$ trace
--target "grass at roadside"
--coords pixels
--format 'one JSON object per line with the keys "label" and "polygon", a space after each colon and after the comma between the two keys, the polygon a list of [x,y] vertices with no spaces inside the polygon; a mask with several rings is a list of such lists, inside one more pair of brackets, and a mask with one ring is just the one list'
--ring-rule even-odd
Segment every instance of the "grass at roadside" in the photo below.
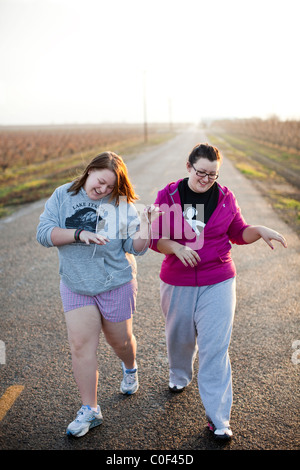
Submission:
{"label": "grass at roadside", "polygon": [[219,148],[222,153],[231,160],[238,170],[253,182],[263,195],[269,202],[281,218],[300,236],[300,155],[292,149],[287,149],[271,146],[270,144],[258,142],[245,137],[237,136],[211,129],[207,135],[211,143]]}
{"label": "grass at roadside", "polygon": [[[50,196],[56,187],[74,179],[92,158],[103,151],[107,150],[107,145],[103,145],[102,149],[99,145],[95,150],[84,151],[40,162],[33,163],[26,165],[19,165],[11,166],[2,172],[0,178],[0,217],[6,217],[25,204],[33,202]],[[123,156],[125,162],[133,158],[140,153],[171,138],[175,134],[168,132],[153,132],[148,137],[147,143],[145,143],[142,134],[115,142],[112,149],[115,152]]]}

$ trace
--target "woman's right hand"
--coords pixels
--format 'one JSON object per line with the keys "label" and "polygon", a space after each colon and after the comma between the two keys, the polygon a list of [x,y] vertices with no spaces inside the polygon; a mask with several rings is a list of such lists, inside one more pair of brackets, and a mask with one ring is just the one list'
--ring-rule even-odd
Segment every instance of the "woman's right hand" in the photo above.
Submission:
{"label": "woman's right hand", "polygon": [[92,232],[84,230],[80,233],[79,237],[80,241],[86,243],[88,246],[90,243],[94,243],[100,245],[105,245],[108,241],[109,243],[109,239],[99,234]]}
{"label": "woman's right hand", "polygon": [[[74,236],[76,231],[75,229],[66,229],[58,227],[54,227],[51,233],[51,239],[54,246],[60,246],[70,244],[75,242]],[[103,245],[110,240],[99,234],[85,230],[82,230],[79,235],[79,240],[89,245],[91,243],[95,243],[99,245]]]}
{"label": "woman's right hand", "polygon": [[177,243],[173,248],[173,252],[186,267],[191,266],[191,267],[195,267],[201,260],[197,252],[193,250],[187,246]]}

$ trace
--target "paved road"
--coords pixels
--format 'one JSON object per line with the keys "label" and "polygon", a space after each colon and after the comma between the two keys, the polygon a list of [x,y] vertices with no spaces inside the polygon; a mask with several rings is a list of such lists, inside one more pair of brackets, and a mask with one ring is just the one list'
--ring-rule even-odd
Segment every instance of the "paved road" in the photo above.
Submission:
{"label": "paved road", "polygon": [[[299,260],[300,242],[296,235],[278,218],[268,204],[244,177],[225,159],[222,168],[221,183],[229,186],[235,193],[248,223],[268,225],[283,233],[288,241],[288,249],[279,246],[273,251],[261,241],[250,246],[232,247],[238,271],[238,299],[235,322],[230,352],[233,370],[234,400],[231,422],[235,437],[230,445],[222,448],[211,439],[205,427],[205,415],[198,393],[196,377],[184,393],[174,396],[168,392],[168,369],[163,322],[159,302],[159,272],[162,256],[150,251],[138,260],[139,279],[138,312],[135,317],[135,332],[138,342],[138,356],[140,387],[138,393],[131,397],[125,397],[118,392],[121,374],[119,361],[102,338],[99,354],[100,383],[99,393],[104,419],[104,424],[81,439],[69,439],[64,430],[81,404],[73,378],[63,314],[58,289],[58,265],[56,249],[44,249],[35,242],[35,231],[42,208],[41,203],[32,205],[0,223],[1,297],[0,339],[6,346],[5,364],[0,364],[0,405],[10,407],[0,423],[0,449],[31,450],[148,450],[187,451],[222,449],[243,450],[299,450],[299,357],[292,344],[299,339]],[[192,146],[205,138],[201,130],[191,129],[160,146],[141,155],[128,163],[130,175],[143,204],[153,202],[157,191],[169,181],[185,176],[185,159]]]}

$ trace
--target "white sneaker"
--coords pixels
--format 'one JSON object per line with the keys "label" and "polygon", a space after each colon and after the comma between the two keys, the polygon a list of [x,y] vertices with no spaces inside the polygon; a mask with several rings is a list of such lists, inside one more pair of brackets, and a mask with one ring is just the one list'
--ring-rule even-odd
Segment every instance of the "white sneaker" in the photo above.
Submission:
{"label": "white sneaker", "polygon": [[83,405],[78,412],[77,416],[73,422],[71,422],[67,428],[67,435],[71,435],[76,437],[80,437],[84,435],[92,428],[101,424],[103,421],[101,410],[99,404],[97,407],[97,412],[93,411],[88,405]]}
{"label": "white sneaker", "polygon": [[124,364],[122,361],[123,379],[121,383],[120,391],[124,394],[128,394],[129,395],[133,394],[138,390],[139,384],[138,379],[137,366],[133,369],[126,369]]}

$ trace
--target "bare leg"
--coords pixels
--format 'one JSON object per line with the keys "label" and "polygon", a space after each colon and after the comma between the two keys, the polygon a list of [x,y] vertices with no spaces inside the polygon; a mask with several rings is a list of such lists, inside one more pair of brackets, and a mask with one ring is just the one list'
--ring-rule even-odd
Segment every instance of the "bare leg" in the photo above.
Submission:
{"label": "bare leg", "polygon": [[82,399],[82,404],[97,407],[98,364],[97,363],[97,351],[101,329],[101,316],[97,307],[92,305],[73,310],[65,313],[68,335],[72,356],[73,373]]}
{"label": "bare leg", "polygon": [[127,369],[131,369],[135,367],[136,349],[136,340],[132,332],[132,318],[118,323],[105,320],[102,316],[102,328],[108,343],[113,349],[118,357],[123,361]]}

